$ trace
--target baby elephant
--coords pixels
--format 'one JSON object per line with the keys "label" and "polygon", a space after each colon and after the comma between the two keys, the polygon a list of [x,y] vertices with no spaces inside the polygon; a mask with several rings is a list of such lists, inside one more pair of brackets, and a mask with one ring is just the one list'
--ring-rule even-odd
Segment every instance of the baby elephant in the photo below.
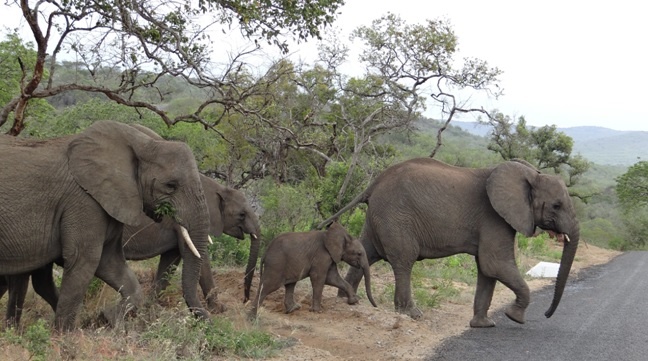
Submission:
{"label": "baby elephant", "polygon": [[310,276],[313,289],[311,311],[320,312],[324,285],[330,285],[344,291],[348,295],[348,304],[354,304],[358,302],[358,298],[350,284],[343,279],[338,272],[337,263],[343,260],[350,265],[363,270],[367,295],[372,305],[376,307],[371,291],[369,266],[364,248],[358,240],[351,237],[343,227],[337,222],[333,222],[326,231],[319,231],[284,233],[275,238],[268,246],[261,263],[260,282],[255,302],[249,317],[255,318],[258,310],[266,296],[285,285],[285,297],[284,304],[286,313],[290,313],[300,308],[294,299],[294,291],[296,282]]}

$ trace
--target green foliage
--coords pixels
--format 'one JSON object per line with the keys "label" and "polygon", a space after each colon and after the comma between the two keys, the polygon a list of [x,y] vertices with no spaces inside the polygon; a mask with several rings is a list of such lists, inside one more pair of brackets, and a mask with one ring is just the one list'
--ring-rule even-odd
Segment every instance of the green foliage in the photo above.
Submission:
{"label": "green foliage", "polygon": [[271,181],[266,181],[262,187],[261,196],[261,200],[263,211],[260,217],[261,227],[263,231],[263,239],[270,240],[275,238],[279,233],[309,231],[318,219],[315,209],[314,195],[304,184],[294,186],[286,184],[277,184]]}
{"label": "green foliage", "polygon": [[30,359],[35,361],[48,360],[48,355],[51,343],[50,341],[51,335],[50,327],[45,320],[41,318],[28,326],[22,334],[18,334],[14,328],[6,328],[2,334],[2,339],[13,344],[21,346],[28,350],[31,356]]}
{"label": "green foliage", "polygon": [[519,117],[516,124],[510,117],[498,112],[494,112],[488,122],[493,128],[488,149],[499,154],[505,161],[517,158],[526,160],[541,170],[550,169],[557,174],[561,174],[566,170],[568,177],[568,186],[576,183],[580,176],[587,171],[589,164],[582,156],[572,156],[573,139],[562,132],[558,132],[555,125],[547,125],[539,128],[527,127],[525,117]]}
{"label": "green foliage", "polygon": [[176,215],[177,212],[175,208],[170,202],[164,201],[159,203],[154,211],[154,215],[161,217],[165,216],[170,218],[175,219]]}
{"label": "green foliage", "polygon": [[93,277],[91,281],[85,294],[85,298],[86,300],[91,299],[98,295],[101,291],[104,285],[104,282],[100,279],[96,277]]}
{"label": "green foliage", "polygon": [[640,207],[648,205],[648,161],[640,161],[629,168],[626,173],[617,178],[616,192],[620,203],[626,211],[630,211]]}
{"label": "green foliage", "polygon": [[335,213],[341,208],[352,201],[358,195],[364,191],[368,184],[366,177],[362,170],[356,167],[351,177],[351,179],[347,187],[347,191],[339,203],[337,202],[338,193],[341,188],[349,168],[349,164],[342,162],[330,162],[326,168],[327,172],[326,176],[321,179],[317,192],[317,196],[320,212],[325,215],[331,215]]}
{"label": "green foliage", "polygon": [[239,240],[233,237],[224,234],[213,240],[215,241],[208,248],[210,254],[210,258],[213,263],[218,266],[237,266],[246,265],[249,257],[250,240]]}
{"label": "green foliage", "polygon": [[[0,42],[0,106],[7,104],[14,98],[21,94],[21,80],[24,76],[27,80],[31,77],[36,60],[37,54],[33,49],[35,44],[29,42],[25,42],[15,33],[6,34],[6,39]],[[47,103],[44,99],[29,99],[25,115],[27,122],[45,121],[54,113],[54,108]],[[47,79],[48,75],[46,71],[42,78]],[[8,125],[1,128],[7,128]],[[21,69],[21,65],[25,72]]]}
{"label": "green foliage", "polygon": [[185,359],[194,359],[198,360],[218,358],[240,357],[249,358],[264,358],[269,357],[282,346],[268,334],[255,329],[247,330],[237,330],[230,320],[219,317],[212,318],[210,322],[205,322],[188,315],[180,322],[176,319],[168,319],[163,317],[153,322],[142,334],[142,339],[156,352],[156,356],[165,359],[174,359],[178,357]]}

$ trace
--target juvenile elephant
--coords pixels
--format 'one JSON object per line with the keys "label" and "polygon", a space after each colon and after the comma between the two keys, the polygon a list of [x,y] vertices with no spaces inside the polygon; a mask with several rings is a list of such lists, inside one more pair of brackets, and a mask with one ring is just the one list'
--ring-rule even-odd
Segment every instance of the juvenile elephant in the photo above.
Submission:
{"label": "juvenile elephant", "polygon": [[136,277],[125,262],[121,240],[123,224],[137,226],[142,211],[154,219],[160,219],[159,209],[171,210],[181,226],[187,229],[197,254],[185,260],[182,278],[184,297],[191,310],[198,316],[207,317],[208,313],[202,306],[196,293],[201,267],[201,259],[207,257],[208,211],[197,167],[191,151],[185,143],[157,140],[125,124],[108,121],[98,122],[76,135],[46,140],[25,139],[6,136],[0,137],[0,213],[0,275],[7,276],[26,274],[60,260],[64,263],[60,294],[56,308],[55,327],[61,330],[73,329],[77,313],[93,274],[122,294],[122,309],[139,306],[142,299],[142,292]]}
{"label": "juvenile elephant", "polygon": [[[260,228],[258,217],[241,191],[224,186],[204,175],[200,175],[200,179],[207,203],[209,214],[209,234],[217,238],[223,233],[242,240],[246,233],[251,235],[250,253],[245,275],[244,302],[249,299],[250,289],[258,256]],[[130,260],[142,260],[160,256],[160,260],[155,282],[156,294],[162,292],[169,284],[168,277],[181,260],[193,257],[193,253],[189,251],[185,245],[182,228],[172,219],[165,217],[159,222],[155,222],[144,214],[140,214],[140,227],[125,225],[122,237],[125,259]],[[9,286],[0,276],[0,299],[9,287],[9,299],[6,318],[7,324],[19,325],[22,308],[27,290],[29,274],[11,277]],[[35,291],[55,309],[58,298],[58,292],[52,278],[52,264],[32,272],[32,284]],[[213,312],[219,313],[225,311],[225,306],[218,301],[210,264],[207,257],[202,264],[199,282],[209,309]],[[150,129],[137,125],[130,125],[156,139],[163,140]]]}
{"label": "juvenile elephant", "polygon": [[350,265],[359,269],[365,277],[365,285],[368,298],[374,307],[377,307],[372,297],[369,267],[364,249],[357,239],[352,238],[338,222],[333,222],[326,231],[295,232],[285,233],[280,235],[270,242],[262,259],[260,282],[256,299],[250,314],[251,319],[256,317],[257,311],[267,295],[284,286],[285,290],[284,308],[286,313],[290,313],[300,308],[294,299],[294,290],[297,282],[309,276],[313,289],[311,311],[320,312],[324,285],[330,285],[345,291],[348,296],[348,304],[354,304],[358,302],[358,298],[350,284],[341,278],[336,265],[342,260]]}
{"label": "juvenile elephant", "polygon": [[[553,232],[565,241],[552,304],[545,314],[548,318],[554,313],[562,296],[579,241],[579,225],[572,202],[564,182],[557,176],[542,174],[525,162],[509,161],[491,168],[472,169],[451,166],[429,158],[418,158],[393,165],[380,174],[365,191],[330,219],[336,218],[360,202],[368,203],[368,207],[361,241],[367,253],[369,265],[383,258],[391,264],[395,277],[395,309],[418,319],[422,314],[412,301],[410,276],[414,262],[421,259],[438,258],[460,253],[475,255],[478,271],[477,287],[474,302],[474,316],[470,322],[471,327],[491,327],[495,324],[487,315],[497,280],[515,292],[516,300],[506,311],[506,315],[515,322],[524,323],[526,309],[530,301],[529,289],[516,266],[514,251],[516,231],[529,237],[533,235],[536,227]],[[356,289],[363,274],[351,268],[345,278]]]}

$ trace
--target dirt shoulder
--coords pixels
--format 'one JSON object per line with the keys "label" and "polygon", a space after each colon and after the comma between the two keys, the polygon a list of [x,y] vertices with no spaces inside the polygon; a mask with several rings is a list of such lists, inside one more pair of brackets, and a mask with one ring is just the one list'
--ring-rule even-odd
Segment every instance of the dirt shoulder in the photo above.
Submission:
{"label": "dirt shoulder", "polygon": [[[460,290],[459,296],[451,302],[446,302],[438,308],[425,310],[423,319],[415,321],[394,311],[392,300],[380,300],[378,308],[373,308],[365,298],[357,305],[347,305],[344,299],[336,298],[336,289],[329,287],[324,288],[323,313],[309,313],[311,291],[307,281],[298,282],[296,297],[303,308],[289,315],[283,314],[283,290],[277,291],[268,297],[259,313],[258,326],[251,325],[245,319],[245,309],[240,302],[240,278],[237,271],[218,274],[219,289],[223,290],[219,297],[232,307],[225,314],[246,327],[259,327],[283,340],[289,345],[277,355],[275,359],[288,360],[365,360],[370,359],[391,360],[408,360],[421,359],[445,339],[461,333],[469,328],[468,324],[471,318],[474,287],[458,283],[454,286]],[[587,267],[606,263],[621,253],[583,244],[579,248],[572,270],[572,275]],[[513,301],[514,294],[498,282],[491,308],[491,312]],[[389,272],[379,273],[372,270],[372,278],[374,286],[374,296],[378,294],[381,288],[393,283],[393,275]],[[553,283],[553,279],[527,279],[529,286],[533,291]],[[525,259],[520,262],[537,263],[531,259]]]}

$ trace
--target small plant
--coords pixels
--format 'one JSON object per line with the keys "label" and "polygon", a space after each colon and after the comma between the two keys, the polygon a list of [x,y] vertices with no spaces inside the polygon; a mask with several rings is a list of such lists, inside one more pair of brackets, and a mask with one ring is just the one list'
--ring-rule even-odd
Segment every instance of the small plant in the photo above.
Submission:
{"label": "small plant", "polygon": [[48,353],[50,346],[50,340],[51,334],[50,329],[46,322],[42,319],[38,319],[32,324],[27,327],[22,335],[16,332],[15,328],[8,328],[0,334],[3,341],[0,345],[5,342],[8,342],[25,348],[31,355],[30,359],[35,361],[46,360],[48,359]]}
{"label": "small plant", "polygon": [[174,219],[176,218],[176,209],[170,202],[164,201],[160,203],[159,203],[154,211],[154,214],[160,217],[166,216],[170,217]]}
{"label": "small plant", "polygon": [[233,237],[227,235],[223,235],[214,240],[213,244],[209,245],[209,251],[213,264],[220,266],[236,266],[245,265],[249,257],[250,240],[239,240]]}

